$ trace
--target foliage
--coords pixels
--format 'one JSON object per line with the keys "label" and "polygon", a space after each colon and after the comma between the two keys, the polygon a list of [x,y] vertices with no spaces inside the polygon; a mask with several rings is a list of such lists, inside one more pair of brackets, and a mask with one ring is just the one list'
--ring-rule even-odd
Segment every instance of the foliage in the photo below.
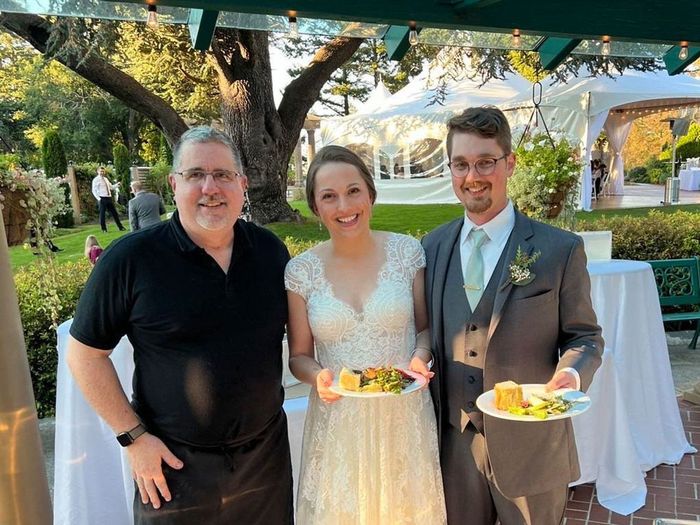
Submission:
{"label": "foliage", "polygon": [[67,162],[64,149],[63,144],[59,135],[56,131],[50,130],[45,134],[42,146],[42,155],[44,170],[47,178],[57,178],[61,179],[65,177],[67,172]]}
{"label": "foliage", "polygon": [[645,166],[647,173],[648,182],[652,184],[664,184],[666,180],[671,174],[671,167],[670,162],[666,160],[657,159],[651,158]]}
{"label": "foliage", "polygon": [[629,170],[627,174],[627,178],[630,182],[645,183],[649,181],[648,177],[647,168],[644,166],[638,166]]}
{"label": "foliage", "polygon": [[147,184],[150,190],[160,195],[166,204],[169,204],[173,202],[173,193],[169,183],[169,179],[168,177],[171,171],[171,164],[166,164],[160,161],[150,169],[147,180]]}
{"label": "foliage", "polygon": [[[31,375],[39,418],[54,416],[55,407],[57,358],[55,322],[72,316],[90,270],[89,262],[83,258],[79,262],[51,266],[49,262],[43,259],[37,263],[27,266],[16,271],[14,276]],[[52,286],[47,286],[46,275],[52,275]],[[54,313],[47,304],[56,304],[58,308]]]}
{"label": "foliage", "polygon": [[0,171],[0,204],[4,201],[6,205],[10,205],[10,198],[17,196],[17,204],[28,211],[29,217],[27,229],[36,229],[38,247],[42,251],[44,246],[43,240],[52,238],[54,226],[53,221],[56,216],[67,211],[64,190],[60,186],[60,182],[55,179],[48,178],[40,172],[36,170],[25,172],[17,170]]}
{"label": "foliage", "polygon": [[573,206],[582,166],[569,142],[565,138],[561,138],[552,146],[547,134],[538,134],[527,139],[516,150],[517,161],[514,173],[508,182],[508,194],[518,209],[530,216],[539,219],[547,218],[551,206],[557,203],[571,210]]}
{"label": "foliage", "polygon": [[670,213],[664,213],[652,209],[646,217],[631,217],[621,216],[608,218],[604,216],[596,220],[581,220],[576,227],[580,231],[591,231],[612,230],[613,236],[612,257],[617,259],[647,260],[685,258],[696,256],[700,253],[700,214],[681,211]]}
{"label": "foliage", "polygon": [[115,181],[119,183],[120,191],[120,196],[124,197],[128,200],[130,180],[130,158],[128,150],[125,145],[121,143],[117,143],[113,149],[114,169]]}
{"label": "foliage", "polygon": [[171,148],[167,141],[166,137],[161,133],[159,136],[159,154],[158,161],[168,166],[172,166],[173,160],[173,153]]}
{"label": "foliage", "polygon": [[689,129],[688,134],[678,139],[676,149],[676,159],[685,159],[693,157],[700,157],[700,127],[696,122],[691,122]]}

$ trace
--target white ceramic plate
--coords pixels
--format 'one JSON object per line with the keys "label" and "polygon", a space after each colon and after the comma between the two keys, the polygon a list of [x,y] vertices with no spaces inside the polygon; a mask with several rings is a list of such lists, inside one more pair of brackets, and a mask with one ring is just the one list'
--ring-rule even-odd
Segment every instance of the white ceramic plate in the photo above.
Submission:
{"label": "white ceramic plate", "polygon": [[410,370],[400,369],[406,374],[414,378],[416,380],[405,388],[404,388],[400,394],[396,394],[387,392],[370,392],[352,391],[341,388],[338,384],[338,377],[335,378],[332,384],[329,388],[332,392],[345,397],[370,398],[393,396],[402,395],[406,395],[419,390],[425,385],[427,381],[425,377]]}
{"label": "white ceramic plate", "polygon": [[[565,400],[573,402],[572,406],[568,411],[561,414],[550,415],[545,419],[541,419],[534,416],[513,414],[509,412],[496,409],[495,404],[495,395],[494,390],[486,391],[478,397],[476,403],[478,408],[485,414],[498,418],[516,421],[533,422],[545,422],[573,417],[582,413],[589,409],[592,401],[585,393],[571,389],[563,389],[551,392],[548,394],[562,395]],[[535,395],[545,392],[545,384],[522,384],[524,399],[528,399],[530,395]]]}

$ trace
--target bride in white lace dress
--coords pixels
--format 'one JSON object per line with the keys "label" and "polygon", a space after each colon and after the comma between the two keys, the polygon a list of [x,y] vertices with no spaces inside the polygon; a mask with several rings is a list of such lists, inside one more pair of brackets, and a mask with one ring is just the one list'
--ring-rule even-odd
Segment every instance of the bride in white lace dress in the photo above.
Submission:
{"label": "bride in white lace dress", "polygon": [[355,369],[385,365],[404,365],[429,378],[433,377],[427,366],[432,357],[428,351],[416,348],[417,333],[426,338],[427,315],[424,303],[423,272],[425,257],[419,241],[405,235],[370,231],[369,222],[376,194],[372,177],[362,161],[351,151],[335,145],[320,150],[308,170],[306,200],[330,232],[331,239],[289,261],[285,276],[289,302],[290,368],[296,377],[313,386],[306,418],[297,503],[297,525],[355,525],[446,524],[435,419],[428,389],[411,394],[367,399],[340,397],[327,388],[343,366]]}

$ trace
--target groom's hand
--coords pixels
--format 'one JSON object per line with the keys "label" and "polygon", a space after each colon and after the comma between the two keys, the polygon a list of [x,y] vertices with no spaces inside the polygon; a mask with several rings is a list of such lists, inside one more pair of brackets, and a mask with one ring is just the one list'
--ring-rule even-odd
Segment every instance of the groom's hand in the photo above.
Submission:
{"label": "groom's hand", "polygon": [[332,403],[340,399],[341,396],[331,391],[329,388],[332,384],[334,377],[333,372],[325,367],[317,373],[316,380],[316,387],[321,400],[327,403]]}
{"label": "groom's hand", "polygon": [[174,469],[180,469],[184,466],[182,461],[175,456],[160,439],[148,433],[144,433],[131,444],[126,449],[132,470],[132,477],[137,483],[143,504],[151,503],[154,509],[158,509],[161,505],[159,493],[166,502],[171,500],[171,495],[162,470],[162,463],[164,462]]}

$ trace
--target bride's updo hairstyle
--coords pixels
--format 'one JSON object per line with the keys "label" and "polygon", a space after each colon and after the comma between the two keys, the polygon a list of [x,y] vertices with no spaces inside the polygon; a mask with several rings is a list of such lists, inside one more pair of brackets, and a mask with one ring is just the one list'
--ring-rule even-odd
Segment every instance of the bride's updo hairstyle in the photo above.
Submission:
{"label": "bride's updo hairstyle", "polygon": [[332,145],[323,147],[319,150],[310,165],[308,170],[305,189],[308,206],[314,214],[318,215],[315,203],[315,185],[317,172],[325,164],[333,162],[349,164],[357,168],[362,178],[367,186],[372,204],[375,203],[377,193],[376,190],[373,177],[366,165],[358,155],[351,150],[342,146]]}

